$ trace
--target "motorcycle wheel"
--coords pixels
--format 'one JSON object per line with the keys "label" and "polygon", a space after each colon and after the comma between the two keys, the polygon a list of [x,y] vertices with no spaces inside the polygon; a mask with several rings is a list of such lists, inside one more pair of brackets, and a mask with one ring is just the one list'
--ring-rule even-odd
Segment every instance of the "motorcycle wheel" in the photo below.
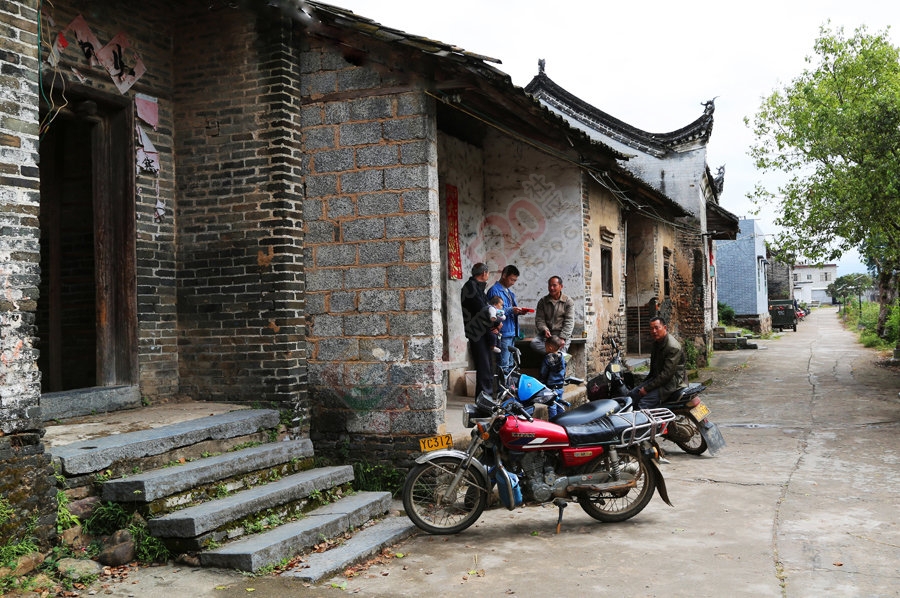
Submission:
{"label": "motorcycle wheel", "polygon": [[672,441],[686,453],[694,455],[700,455],[707,451],[707,443],[701,434],[697,423],[693,416],[688,413],[676,413],[676,419],[668,425],[678,428],[689,429],[691,433],[690,437],[686,440],[681,441],[677,440]]}
{"label": "motorcycle wheel", "polygon": [[[619,451],[619,462],[622,477],[633,476],[637,481],[636,486],[627,490],[610,492],[587,493],[578,495],[579,506],[591,517],[602,522],[620,522],[635,516],[644,509],[651,499],[657,483],[655,471],[640,454],[637,448]],[[604,456],[589,462],[579,473],[599,475],[602,481],[602,475],[609,471],[608,457]]]}
{"label": "motorcycle wheel", "polygon": [[440,535],[455,534],[471,526],[480,516],[486,507],[489,490],[481,474],[474,466],[470,466],[461,479],[454,495],[449,502],[443,502],[443,496],[448,486],[462,465],[462,459],[454,457],[441,457],[419,464],[412,468],[407,476],[402,492],[402,501],[407,515],[416,526],[429,533]]}

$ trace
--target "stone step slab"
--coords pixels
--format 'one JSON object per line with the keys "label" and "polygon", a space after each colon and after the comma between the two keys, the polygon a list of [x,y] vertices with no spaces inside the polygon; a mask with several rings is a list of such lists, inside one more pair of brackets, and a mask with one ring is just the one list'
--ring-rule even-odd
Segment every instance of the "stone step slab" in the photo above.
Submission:
{"label": "stone step slab", "polygon": [[330,538],[361,525],[372,518],[387,512],[391,503],[390,492],[359,492],[314,510],[302,519],[280,526],[267,532],[252,535],[212,550],[205,551],[200,554],[201,566],[227,568],[251,572],[255,572],[264,567],[303,552],[321,541],[321,537]]}
{"label": "stone step slab", "polygon": [[226,497],[183,509],[148,521],[151,535],[161,538],[194,538],[218,529],[248,516],[295,501],[302,500],[316,491],[326,490],[353,480],[353,467],[349,465],[319,468],[287,476],[279,480],[236,493]]}
{"label": "stone step slab", "polygon": [[81,475],[102,471],[118,461],[141,458],[160,454],[208,440],[234,438],[277,427],[279,423],[279,414],[277,410],[257,409],[253,410],[240,410],[140,431],[119,434],[77,442],[51,448],[49,452],[54,461],[58,461],[63,474],[69,476]]}
{"label": "stone step slab", "polygon": [[398,543],[412,535],[418,529],[406,516],[391,516],[383,519],[377,523],[361,530],[353,535],[350,539],[339,546],[323,552],[312,553],[307,556],[303,568],[282,573],[282,576],[293,577],[308,583],[315,583],[339,573],[351,566],[359,563],[368,558],[380,553],[383,549]]}
{"label": "stone step slab", "polygon": [[270,443],[193,461],[177,466],[164,468],[105,482],[102,487],[101,498],[107,501],[147,503],[203,485],[238,476],[288,462],[294,459],[302,459],[314,456],[313,446],[309,438],[291,441]]}

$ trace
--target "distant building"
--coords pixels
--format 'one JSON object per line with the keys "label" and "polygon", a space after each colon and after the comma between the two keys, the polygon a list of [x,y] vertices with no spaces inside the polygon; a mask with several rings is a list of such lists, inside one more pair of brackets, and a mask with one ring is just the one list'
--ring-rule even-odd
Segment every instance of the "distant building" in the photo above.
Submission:
{"label": "distant building", "polygon": [[760,332],[768,332],[771,328],[771,322],[768,312],[768,290],[767,267],[768,263],[764,237],[755,220],[743,219],[739,221],[740,231],[736,240],[716,240],[716,246],[718,270],[716,279],[719,301],[726,304],[734,310],[737,323],[741,326]]}
{"label": "distant building", "polygon": [[766,269],[768,284],[768,300],[789,299],[793,299],[794,277],[794,268],[792,260],[788,262],[780,261],[778,257],[772,254],[767,247],[767,258],[768,262]]}
{"label": "distant building", "polygon": [[837,279],[837,264],[826,264],[821,266],[801,264],[795,264],[793,278],[793,297],[801,303],[809,304],[813,302],[826,303],[833,303],[832,297],[827,292],[827,287]]}

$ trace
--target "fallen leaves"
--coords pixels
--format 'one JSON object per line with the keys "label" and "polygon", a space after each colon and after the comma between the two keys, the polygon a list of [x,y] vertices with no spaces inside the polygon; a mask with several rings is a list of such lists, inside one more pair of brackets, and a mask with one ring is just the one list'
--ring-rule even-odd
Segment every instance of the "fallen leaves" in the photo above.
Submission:
{"label": "fallen leaves", "polygon": [[[395,559],[403,558],[407,555],[403,553],[394,553],[390,548],[385,548],[376,556],[368,560],[347,568],[343,571],[343,576],[349,578],[355,577],[366,571],[376,565],[385,565],[391,562]],[[382,571],[380,575],[385,576],[390,573],[387,571]]]}

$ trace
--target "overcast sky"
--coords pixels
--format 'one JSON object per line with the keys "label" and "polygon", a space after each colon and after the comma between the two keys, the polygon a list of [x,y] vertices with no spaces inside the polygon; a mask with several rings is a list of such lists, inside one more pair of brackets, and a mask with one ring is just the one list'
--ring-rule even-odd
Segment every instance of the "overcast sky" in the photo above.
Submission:
{"label": "overcast sky", "polygon": [[[414,0],[330,0],[329,2],[387,26],[461,47],[503,61],[496,67],[510,75],[514,84],[523,88],[538,72],[538,59],[546,59],[546,74],[563,88],[618,119],[651,133],[673,132],[698,118],[703,112],[702,102],[716,97],[715,123],[708,151],[708,163],[713,172],[725,165],[725,183],[720,205],[740,217],[755,218],[764,233],[776,233],[773,208],[764,207],[758,216],[746,196],[757,182],[775,186],[756,170],[747,153],[754,136],[743,120],[752,119],[763,98],[801,74],[821,26],[830,20],[832,29],[842,26],[847,37],[862,24],[873,34],[890,27],[892,43],[900,46],[900,4],[892,0],[763,0],[747,5],[699,0],[610,2],[605,0],[457,0],[449,3]],[[865,270],[855,253],[839,260],[839,275]]]}

